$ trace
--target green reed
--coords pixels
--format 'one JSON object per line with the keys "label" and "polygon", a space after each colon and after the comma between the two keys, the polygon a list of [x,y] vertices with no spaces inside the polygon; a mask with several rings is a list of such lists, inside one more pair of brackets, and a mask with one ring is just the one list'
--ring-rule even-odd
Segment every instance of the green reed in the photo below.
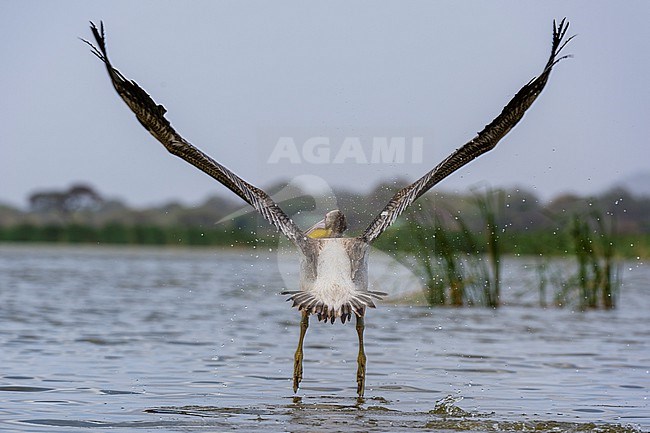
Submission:
{"label": "green reed", "polygon": [[429,305],[445,305],[460,306],[468,304],[479,304],[494,308],[498,307],[500,300],[500,281],[502,248],[498,225],[498,219],[503,202],[502,194],[488,189],[483,194],[475,193],[473,197],[473,204],[481,218],[482,230],[471,229],[466,219],[457,214],[452,217],[450,211],[445,220],[431,205],[430,212],[411,212],[408,225],[409,238],[413,239],[418,247],[414,255],[415,263],[415,272],[421,276],[425,283],[425,296]]}
{"label": "green reed", "polygon": [[[451,234],[445,230],[439,218],[434,216],[432,225],[418,223],[412,212],[408,229],[417,246],[417,250],[413,256],[415,260],[415,271],[424,280],[425,288],[425,296],[429,305],[462,305],[465,297],[464,280],[461,263],[457,258],[457,254]],[[434,230],[427,230],[430,226]]]}
{"label": "green reed", "polygon": [[486,289],[484,294],[485,300],[488,306],[495,307],[499,305],[502,248],[499,233],[498,220],[504,207],[504,193],[501,191],[496,191],[489,188],[482,194],[474,193],[474,202],[478,209],[483,221],[484,225],[487,254],[491,267],[490,277],[486,280],[491,284]]}
{"label": "green reed", "polygon": [[616,257],[616,221],[613,215],[605,215],[595,211],[585,214],[576,214],[572,216],[569,227],[568,234],[576,264],[576,272],[561,281],[555,294],[555,301],[557,305],[577,305],[581,310],[599,308],[611,309],[615,307],[615,302],[621,283],[621,268]]}

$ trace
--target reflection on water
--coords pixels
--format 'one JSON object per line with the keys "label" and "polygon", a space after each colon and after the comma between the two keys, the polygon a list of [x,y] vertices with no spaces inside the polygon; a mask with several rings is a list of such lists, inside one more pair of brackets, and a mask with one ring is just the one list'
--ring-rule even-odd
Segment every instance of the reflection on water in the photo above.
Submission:
{"label": "reflection on water", "polygon": [[[305,341],[304,381],[296,397],[291,391],[293,353],[297,342],[299,315],[278,294],[297,277],[270,252],[194,250],[157,250],[141,248],[35,247],[0,245],[0,431],[69,431],[73,427],[100,427],[142,431],[233,430],[252,431],[398,431],[429,430],[448,431],[637,431],[650,429],[649,389],[650,381],[649,267],[639,264],[629,265],[618,310],[582,312],[531,307],[537,295],[522,284],[529,276],[524,260],[510,260],[505,267],[505,296],[512,304],[497,311],[475,308],[453,309],[384,304],[368,313],[366,335],[368,362],[366,399],[356,399],[356,333],[353,326],[312,323]],[[377,255],[373,271],[381,291],[401,292],[415,286],[415,280]]]}

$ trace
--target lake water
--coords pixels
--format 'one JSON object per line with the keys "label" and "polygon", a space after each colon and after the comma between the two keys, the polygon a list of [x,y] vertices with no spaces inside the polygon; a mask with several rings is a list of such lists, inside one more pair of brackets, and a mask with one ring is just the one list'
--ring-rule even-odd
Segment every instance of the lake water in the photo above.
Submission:
{"label": "lake water", "polygon": [[[296,284],[297,270],[292,258],[270,252],[242,250],[0,246],[0,432],[67,432],[101,428],[116,431],[212,432],[217,431],[321,432],[352,431],[440,431],[633,432],[650,430],[650,267],[638,261],[626,265],[622,293],[617,310],[584,312],[535,306],[536,293],[526,282],[532,275],[526,259],[509,259],[505,266],[504,299],[509,304],[495,311],[481,308],[431,308],[386,302],[366,315],[366,348],[368,363],[366,399],[357,401],[355,380],[357,343],[354,325],[311,323],[305,342],[304,381],[295,397],[291,385],[293,356],[298,338],[299,314],[277,293]],[[384,255],[370,256],[376,289],[400,294],[418,287],[416,281]]]}

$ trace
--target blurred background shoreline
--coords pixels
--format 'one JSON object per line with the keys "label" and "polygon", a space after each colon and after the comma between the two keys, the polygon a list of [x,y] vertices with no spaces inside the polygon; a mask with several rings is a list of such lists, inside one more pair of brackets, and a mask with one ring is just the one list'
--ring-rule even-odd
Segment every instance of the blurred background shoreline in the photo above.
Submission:
{"label": "blurred background shoreline", "polygon": [[[27,199],[28,205],[23,209],[0,203],[0,242],[20,242],[157,245],[250,247],[263,243],[271,246],[277,243],[276,232],[246,205],[226,193],[215,195],[196,205],[184,205],[178,202],[170,202],[157,206],[134,208],[117,199],[104,198],[103,194],[87,184],[75,184],[66,189],[34,191]],[[480,231],[483,224],[480,210],[474,203],[477,194],[500,194],[497,225],[505,254],[541,254],[562,255],[568,252],[563,237],[573,217],[585,219],[594,216],[614,224],[612,235],[616,242],[618,255],[633,258],[650,256],[650,195],[635,195],[620,187],[615,187],[598,195],[583,197],[571,194],[561,195],[543,203],[533,192],[517,188],[497,189],[482,187],[466,193],[437,191],[427,194],[413,212],[403,218],[376,244],[383,250],[413,249],[405,241],[397,242],[409,229],[409,220],[421,220],[418,215],[436,216],[453,231],[467,230]],[[343,210],[348,217],[348,235],[354,235],[365,227],[395,192],[407,182],[403,181],[378,185],[366,195],[343,190],[331,191],[329,196],[315,196],[287,183],[279,183],[267,188],[271,196],[282,197],[279,204],[302,227],[307,227],[322,218],[322,203],[326,202]],[[434,221],[430,219],[419,224],[431,227]],[[453,225],[461,217],[465,227]]]}

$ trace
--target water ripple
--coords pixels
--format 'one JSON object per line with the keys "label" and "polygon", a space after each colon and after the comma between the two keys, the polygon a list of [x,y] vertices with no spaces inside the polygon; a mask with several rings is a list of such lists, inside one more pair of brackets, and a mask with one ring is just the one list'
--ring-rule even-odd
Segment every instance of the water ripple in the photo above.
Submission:
{"label": "water ripple", "polygon": [[[247,251],[120,249],[15,247],[0,245],[0,350],[3,370],[0,379],[0,430],[10,432],[42,430],[65,433],[78,428],[116,428],[125,431],[279,431],[443,431],[634,432],[650,428],[647,386],[650,363],[647,321],[649,269],[636,267],[634,283],[626,284],[618,311],[581,313],[557,309],[539,310],[522,301],[495,311],[478,309],[435,309],[385,303],[368,312],[366,332],[367,375],[365,400],[356,399],[357,336],[354,325],[310,326],[305,343],[304,380],[296,397],[292,392],[293,355],[298,338],[300,316],[277,295],[285,283],[276,258],[252,258]],[[503,263],[509,279],[503,286],[518,288],[521,269],[514,260]],[[379,274],[386,291],[396,279],[403,289],[405,278]],[[297,277],[295,268],[287,279]]]}

